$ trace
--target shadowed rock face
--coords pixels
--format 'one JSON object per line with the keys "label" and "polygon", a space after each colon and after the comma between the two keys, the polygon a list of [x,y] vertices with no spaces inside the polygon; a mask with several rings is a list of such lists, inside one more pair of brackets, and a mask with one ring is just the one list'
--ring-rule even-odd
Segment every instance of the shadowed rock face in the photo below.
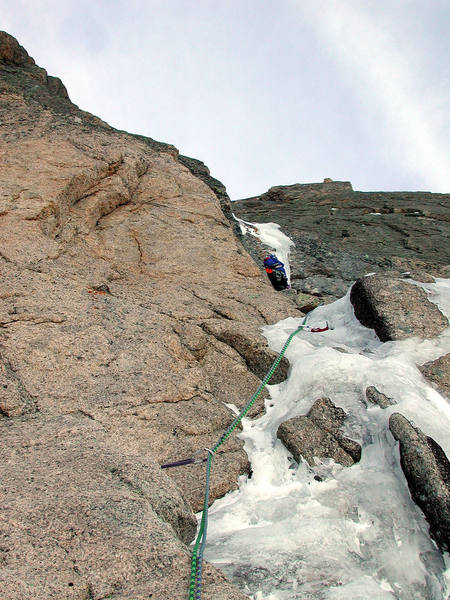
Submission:
{"label": "shadowed rock face", "polygon": [[[274,222],[280,224],[281,230],[293,240],[295,247],[291,249],[291,282],[294,289],[332,300],[344,295],[353,281],[371,272],[394,271],[397,275],[410,270],[415,278],[423,280],[430,275],[448,276],[448,245],[442,242],[449,237],[450,195],[424,192],[355,192],[349,182],[328,182],[320,184],[297,184],[289,186],[277,186],[257,197],[233,202],[233,210],[237,216],[251,222]],[[259,260],[257,245],[251,235],[246,235],[242,243]]]}
{"label": "shadowed rock face", "polygon": [[401,464],[414,502],[421,508],[430,526],[430,534],[443,551],[449,551],[450,547],[450,464],[442,448],[431,438],[425,435],[419,428],[415,427],[402,415],[397,412],[390,416],[389,426],[394,438],[399,441]]}
{"label": "shadowed rock face", "polygon": [[[2,76],[7,80],[9,84],[20,84],[32,78],[41,85],[31,86],[27,85],[29,93],[35,92],[38,95],[47,92],[50,97],[59,97],[64,99],[68,99],[67,90],[59,78],[55,77],[49,76],[45,70],[37,66],[33,58],[31,58],[23,47],[11,36],[4,32],[0,32],[0,60],[2,64]],[[22,72],[18,73],[16,67],[20,67]]]}
{"label": "shadowed rock face", "polygon": [[[111,593],[123,600],[185,598],[188,573],[186,542],[192,540],[194,523],[190,507],[201,507],[204,488],[203,465],[157,473],[157,464],[191,456],[194,451],[214,444],[234,417],[224,403],[244,406],[260,383],[261,367],[274,359],[259,331],[261,326],[299,313],[292,302],[278,296],[237,241],[215,193],[178,160],[178,151],[172,146],[116,130],[73,105],[60,85],[41,70],[12,37],[0,32],[0,158],[0,281],[0,439],[7,440],[0,464],[1,497],[8,498],[8,511],[2,527],[0,570],[1,600],[104,597]],[[214,461],[211,500],[236,487],[238,475],[249,468],[241,440],[232,435]],[[208,566],[205,572],[204,600],[244,598]],[[48,567],[53,575],[47,578],[39,576]],[[257,360],[250,360],[252,349],[257,349]]]}

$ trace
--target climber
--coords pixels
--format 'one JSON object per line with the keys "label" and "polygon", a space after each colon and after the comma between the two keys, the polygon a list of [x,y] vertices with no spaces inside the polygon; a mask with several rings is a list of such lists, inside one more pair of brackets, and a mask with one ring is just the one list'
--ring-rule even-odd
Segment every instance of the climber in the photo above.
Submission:
{"label": "climber", "polygon": [[284,265],[274,254],[270,254],[263,260],[264,264],[268,277],[276,291],[280,291],[285,289],[289,287],[288,281]]}

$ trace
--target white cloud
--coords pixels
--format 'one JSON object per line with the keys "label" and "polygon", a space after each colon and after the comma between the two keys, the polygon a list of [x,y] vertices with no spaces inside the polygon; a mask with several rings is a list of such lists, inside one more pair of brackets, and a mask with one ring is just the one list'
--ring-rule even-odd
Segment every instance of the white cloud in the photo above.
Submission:
{"label": "white cloud", "polygon": [[443,75],[448,36],[444,35],[447,0],[284,0],[224,0],[177,0],[18,0],[4,4],[1,27],[9,31],[50,74],[61,77],[73,102],[119,128],[175,144],[181,152],[203,160],[225,185],[234,199],[259,194],[273,185],[322,180],[324,176],[352,180],[355,189],[426,189],[445,192],[450,189],[445,143],[449,84]]}
{"label": "white cloud", "polygon": [[[443,112],[449,97],[442,90],[440,98],[423,93],[420,79],[424,74],[420,64],[421,57],[414,45],[418,40],[413,35],[408,46],[398,44],[394,34],[401,35],[402,24],[400,20],[389,21],[391,16],[378,3],[378,10],[373,10],[367,2],[357,2],[350,0],[314,0],[314,3],[298,2],[299,6],[323,40],[342,71],[343,75],[361,101],[366,104],[368,111],[378,113],[380,127],[369,134],[377,140],[381,129],[386,145],[392,145],[397,160],[410,170],[419,173],[433,190],[444,192],[450,190],[450,160],[448,152],[448,133],[445,128],[448,111]],[[401,1],[407,18],[408,6],[415,3]]]}

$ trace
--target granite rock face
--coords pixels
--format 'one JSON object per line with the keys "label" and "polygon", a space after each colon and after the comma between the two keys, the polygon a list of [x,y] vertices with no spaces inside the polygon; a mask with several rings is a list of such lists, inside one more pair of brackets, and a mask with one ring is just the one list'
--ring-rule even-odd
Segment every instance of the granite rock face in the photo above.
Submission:
{"label": "granite rock face", "polygon": [[357,318],[365,327],[373,328],[381,341],[400,340],[415,336],[430,338],[439,335],[448,325],[448,320],[439,310],[436,305],[428,300],[426,292],[421,288],[396,278],[379,275],[374,275],[357,280],[352,287],[350,297]]}
{"label": "granite rock face", "polygon": [[344,466],[350,466],[359,461],[361,457],[361,446],[356,442],[344,436],[340,430],[345,419],[346,415],[343,409],[335,406],[329,398],[322,398],[316,401],[306,416],[298,416],[284,422],[278,427],[277,435],[298,462],[303,458],[308,462],[310,466],[314,466],[316,457],[320,459],[330,458]]}
{"label": "granite rock face", "polygon": [[[243,406],[260,383],[260,367],[272,359],[259,327],[300,313],[288,298],[278,296],[239,243],[221,207],[226,201],[180,160],[175,147],[117,130],[72,104],[60,82],[46,75],[8,33],[0,32],[0,281],[0,440],[5,441],[0,467],[0,481],[8,500],[1,524],[0,586],[3,600],[38,598],[97,598],[109,596],[122,600],[185,598],[188,572],[188,554],[185,543],[192,539],[194,528],[192,510],[201,508],[205,473],[202,465],[159,473],[157,464],[190,456],[197,450],[214,444],[234,417],[224,402]],[[241,440],[232,435],[216,458],[212,476],[211,500],[236,487],[238,475],[249,468]],[[204,599],[243,599],[214,569],[205,565]],[[251,347],[259,350],[257,363],[247,360]],[[221,334],[223,322],[234,330],[233,336]]]}
{"label": "granite rock face", "polygon": [[435,360],[418,367],[425,378],[431,382],[440,392],[450,397],[450,354],[447,354]]}
{"label": "granite rock face", "polygon": [[[0,458],[2,464],[1,495],[3,501],[0,519],[0,587],[4,600],[50,600],[98,598],[114,598],[139,600],[171,598],[185,600],[191,559],[186,546],[196,531],[196,519],[180,492],[149,455],[142,457],[126,450],[103,425],[79,411],[71,414],[52,416],[37,415],[6,420],[0,423],[1,439]],[[216,569],[206,564],[205,596],[210,600],[242,600],[246,597],[235,590]]]}
{"label": "granite rock face", "polygon": [[442,448],[431,438],[427,436],[418,428],[414,426],[402,415],[394,412],[389,419],[389,427],[395,439],[399,441],[401,465],[408,483],[412,499],[422,510],[430,526],[430,535],[434,538],[441,549],[448,552],[450,548],[450,464]]}
{"label": "granite rock face", "polygon": [[[350,183],[329,181],[323,183],[277,186],[256,197],[233,202],[233,211],[239,217],[250,222],[261,223],[274,222],[279,224],[283,232],[296,244],[291,250],[291,284],[296,291],[315,295],[327,301],[342,297],[354,281],[369,273],[390,271],[396,276],[408,271],[417,280],[428,281],[430,275],[448,277],[448,246],[441,242],[449,237],[450,195],[424,192],[354,192]],[[256,238],[246,235],[243,240],[244,245],[260,264]]]}

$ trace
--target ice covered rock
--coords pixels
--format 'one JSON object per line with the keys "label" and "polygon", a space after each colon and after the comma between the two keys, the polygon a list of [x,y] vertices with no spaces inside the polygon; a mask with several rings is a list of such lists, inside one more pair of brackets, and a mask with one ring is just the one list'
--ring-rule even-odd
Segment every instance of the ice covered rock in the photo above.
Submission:
{"label": "ice covered rock", "polygon": [[419,428],[414,426],[401,413],[392,413],[389,422],[389,427],[395,439],[399,441],[401,465],[408,483],[412,499],[422,510],[430,526],[430,533],[442,550],[450,551],[450,464],[441,446],[430,437],[425,435]]}

